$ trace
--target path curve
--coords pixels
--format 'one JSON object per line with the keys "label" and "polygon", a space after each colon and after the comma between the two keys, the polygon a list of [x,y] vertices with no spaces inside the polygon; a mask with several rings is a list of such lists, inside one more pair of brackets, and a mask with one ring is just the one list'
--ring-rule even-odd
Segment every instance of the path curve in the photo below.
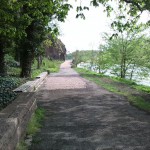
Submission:
{"label": "path curve", "polygon": [[107,91],[93,83],[86,80],[80,77],[70,66],[70,61],[65,61],[61,66],[60,72],[49,75],[37,93],[37,98],[39,107],[46,109],[46,117],[43,123],[43,126],[40,132],[33,138],[33,142],[30,148],[32,150],[150,150],[150,116],[144,112],[137,109],[129,104],[125,98],[112,93]]}

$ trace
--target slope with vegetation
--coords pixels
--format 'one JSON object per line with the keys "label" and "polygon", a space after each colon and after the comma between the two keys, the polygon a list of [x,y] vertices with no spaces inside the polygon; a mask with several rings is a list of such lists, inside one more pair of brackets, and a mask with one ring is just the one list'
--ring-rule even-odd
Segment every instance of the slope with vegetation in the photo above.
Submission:
{"label": "slope with vegetation", "polygon": [[142,110],[144,110],[150,113],[150,98],[149,100],[150,92],[150,87],[149,87],[138,85],[134,82],[129,80],[121,79],[122,78],[112,77],[106,76],[102,74],[100,74],[90,71],[84,69],[76,68],[76,71],[80,73],[80,75],[91,81],[92,81],[106,89],[110,91],[111,92],[121,95],[126,97],[131,105],[133,105]]}

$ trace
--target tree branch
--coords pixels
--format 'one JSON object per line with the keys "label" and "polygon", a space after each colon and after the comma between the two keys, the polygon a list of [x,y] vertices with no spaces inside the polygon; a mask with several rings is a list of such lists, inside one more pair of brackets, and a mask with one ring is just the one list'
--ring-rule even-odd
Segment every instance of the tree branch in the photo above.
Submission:
{"label": "tree branch", "polygon": [[132,4],[136,6],[141,12],[143,11],[141,7],[138,2],[136,2],[132,0],[123,0],[127,3]]}

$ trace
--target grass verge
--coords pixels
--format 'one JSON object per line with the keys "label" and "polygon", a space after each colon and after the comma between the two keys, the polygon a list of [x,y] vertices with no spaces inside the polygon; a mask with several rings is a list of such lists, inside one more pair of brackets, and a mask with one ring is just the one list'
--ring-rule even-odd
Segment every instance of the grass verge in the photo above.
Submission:
{"label": "grass verge", "polygon": [[[38,131],[39,133],[41,126],[42,128],[42,124],[41,124],[45,116],[45,109],[39,108],[37,108],[35,112],[31,118],[30,122],[28,124],[26,132],[26,137],[29,136],[34,136]],[[28,150],[28,146],[25,141],[25,139],[23,142],[23,140],[17,145],[17,149],[15,150]]]}
{"label": "grass verge", "polygon": [[135,106],[140,109],[145,111],[150,112],[150,102],[149,97],[150,91],[150,87],[141,85],[137,85],[135,82],[128,80],[112,77],[106,76],[102,74],[100,74],[87,70],[79,68],[75,68],[76,71],[83,77],[89,80],[94,82],[99,85],[111,92],[127,97],[127,98],[131,105]]}
{"label": "grass verge", "polygon": [[37,69],[37,61],[35,60],[33,65],[32,66],[32,71],[31,78],[33,79],[42,72],[49,71],[50,73],[57,72],[59,71],[60,65],[62,62],[62,61],[53,60],[53,61],[50,60],[46,58],[45,57],[42,61],[42,65],[41,63],[40,69]]}

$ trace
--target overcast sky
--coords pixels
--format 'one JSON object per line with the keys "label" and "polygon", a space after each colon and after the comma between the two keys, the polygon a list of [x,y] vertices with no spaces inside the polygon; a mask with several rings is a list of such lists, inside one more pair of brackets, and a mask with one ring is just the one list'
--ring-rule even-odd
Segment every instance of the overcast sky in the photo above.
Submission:
{"label": "overcast sky", "polygon": [[[86,18],[85,20],[78,18],[77,20],[75,17],[77,13],[76,10],[76,6],[80,4],[75,2],[71,4],[75,7],[69,12],[69,13],[65,22],[66,23],[61,23],[59,24],[61,32],[61,36],[59,37],[65,45],[67,50],[67,51],[72,52],[76,50],[88,50],[92,49],[97,50],[99,46],[100,43],[103,43],[102,38],[102,34],[103,32],[107,32],[110,30],[109,26],[112,21],[111,21],[109,17],[108,19],[106,13],[103,12],[103,6],[97,7],[99,8],[91,7],[90,6],[90,10],[84,12]],[[149,16],[143,15],[143,20]]]}

